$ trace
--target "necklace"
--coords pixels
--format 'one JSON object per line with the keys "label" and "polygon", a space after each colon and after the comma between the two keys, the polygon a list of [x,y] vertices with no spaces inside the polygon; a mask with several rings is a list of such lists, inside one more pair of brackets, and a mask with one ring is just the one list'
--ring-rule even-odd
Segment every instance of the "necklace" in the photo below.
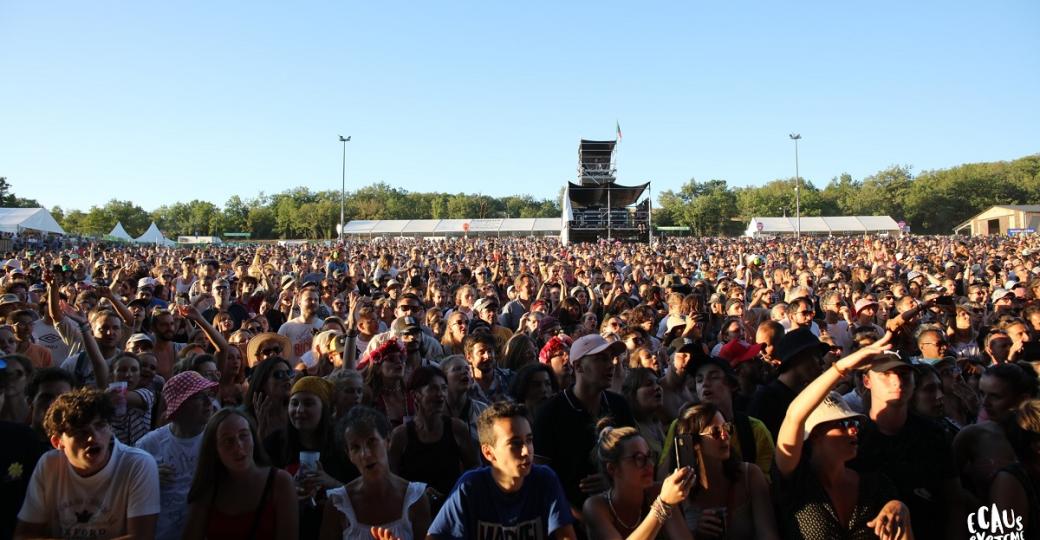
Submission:
{"label": "necklace", "polygon": [[642,517],[641,509],[636,521],[633,525],[629,525],[622,520],[613,505],[612,500],[612,489],[609,489],[607,496],[608,504],[612,514],[619,524],[623,526],[626,530],[634,530],[638,526],[640,521]]}

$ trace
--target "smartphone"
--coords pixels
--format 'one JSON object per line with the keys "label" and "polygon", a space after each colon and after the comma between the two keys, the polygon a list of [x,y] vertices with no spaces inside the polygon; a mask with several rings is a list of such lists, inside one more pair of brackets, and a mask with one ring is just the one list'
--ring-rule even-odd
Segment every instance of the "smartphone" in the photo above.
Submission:
{"label": "smartphone", "polygon": [[675,456],[676,469],[684,467],[691,467],[694,472],[698,472],[697,459],[693,445],[691,436],[688,434],[677,434],[673,441]]}

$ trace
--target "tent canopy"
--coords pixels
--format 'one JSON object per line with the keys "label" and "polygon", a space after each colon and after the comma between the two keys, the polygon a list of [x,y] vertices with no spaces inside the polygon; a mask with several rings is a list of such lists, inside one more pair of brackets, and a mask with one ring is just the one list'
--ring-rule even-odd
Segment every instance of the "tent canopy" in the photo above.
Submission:
{"label": "tent canopy", "polygon": [[[808,234],[844,234],[855,233],[862,234],[887,232],[895,233],[900,231],[899,225],[889,216],[829,216],[823,217],[807,216],[801,218],[801,232]],[[795,234],[798,230],[798,220],[793,217],[756,217],[751,219],[745,232],[745,236],[755,236],[759,234]]]}
{"label": "tent canopy", "polygon": [[43,208],[0,208],[0,231],[18,234],[21,230],[27,230],[64,235],[65,232],[49,212]]}
{"label": "tent canopy", "polygon": [[500,218],[498,219],[442,219],[420,220],[355,220],[347,222],[343,230],[344,234],[396,235],[408,236],[441,235],[472,233],[477,234],[513,234],[560,233],[563,221],[559,218]]}
{"label": "tent canopy", "polygon": [[117,223],[112,230],[105,238],[119,241],[123,241],[128,242],[133,240],[131,236],[127,232],[120,222]]}
{"label": "tent canopy", "polygon": [[152,222],[146,231],[140,236],[133,240],[138,243],[144,243],[161,245],[166,246],[171,246],[175,245],[175,242],[168,240],[158,228],[154,222]]}

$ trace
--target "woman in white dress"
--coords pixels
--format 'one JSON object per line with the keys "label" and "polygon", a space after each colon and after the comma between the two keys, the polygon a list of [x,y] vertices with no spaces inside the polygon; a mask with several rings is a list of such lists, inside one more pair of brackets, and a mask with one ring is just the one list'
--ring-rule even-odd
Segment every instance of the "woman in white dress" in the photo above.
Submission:
{"label": "woman in white dress", "polygon": [[409,482],[391,472],[387,452],[390,423],[383,414],[372,408],[358,405],[352,408],[342,422],[342,432],[348,457],[361,473],[360,477],[343,486],[328,491],[321,536],[322,540],[357,540],[374,538],[408,540],[424,538],[431,522],[430,504],[425,494],[426,484],[418,482]]}

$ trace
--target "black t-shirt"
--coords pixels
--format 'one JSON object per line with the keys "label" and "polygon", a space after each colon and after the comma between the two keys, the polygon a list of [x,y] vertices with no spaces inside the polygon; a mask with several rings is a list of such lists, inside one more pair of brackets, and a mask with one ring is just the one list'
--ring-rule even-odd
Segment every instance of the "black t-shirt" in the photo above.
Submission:
{"label": "black t-shirt", "polygon": [[614,427],[635,426],[635,419],[624,397],[608,391],[602,392],[599,417],[594,418],[584,408],[571,389],[567,389],[545,402],[537,411],[534,424],[535,455],[549,459],[548,465],[558,474],[570,504],[580,509],[587,495],[582,492],[578,486],[581,479],[598,472],[598,465],[593,458],[593,451],[598,438],[596,423],[601,417],[612,417]]}
{"label": "black t-shirt", "polygon": [[10,540],[15,527],[17,515],[22,506],[29,482],[39,458],[45,450],[35,432],[28,426],[12,422],[0,421],[0,458],[0,540]]}
{"label": "black t-shirt", "polygon": [[943,430],[933,422],[910,413],[904,427],[894,437],[881,433],[876,423],[868,419],[862,423],[859,433],[859,446],[857,458],[850,462],[851,467],[863,473],[879,472],[890,478],[897,488],[899,499],[907,505],[910,511],[915,535],[919,540],[939,539],[944,537],[948,505],[944,485],[947,480],[958,478],[951,447]]}
{"label": "black t-shirt", "polygon": [[753,397],[747,409],[747,414],[762,421],[769,430],[774,440],[777,439],[778,432],[790,404],[798,394],[777,378],[768,384],[759,388]]}

